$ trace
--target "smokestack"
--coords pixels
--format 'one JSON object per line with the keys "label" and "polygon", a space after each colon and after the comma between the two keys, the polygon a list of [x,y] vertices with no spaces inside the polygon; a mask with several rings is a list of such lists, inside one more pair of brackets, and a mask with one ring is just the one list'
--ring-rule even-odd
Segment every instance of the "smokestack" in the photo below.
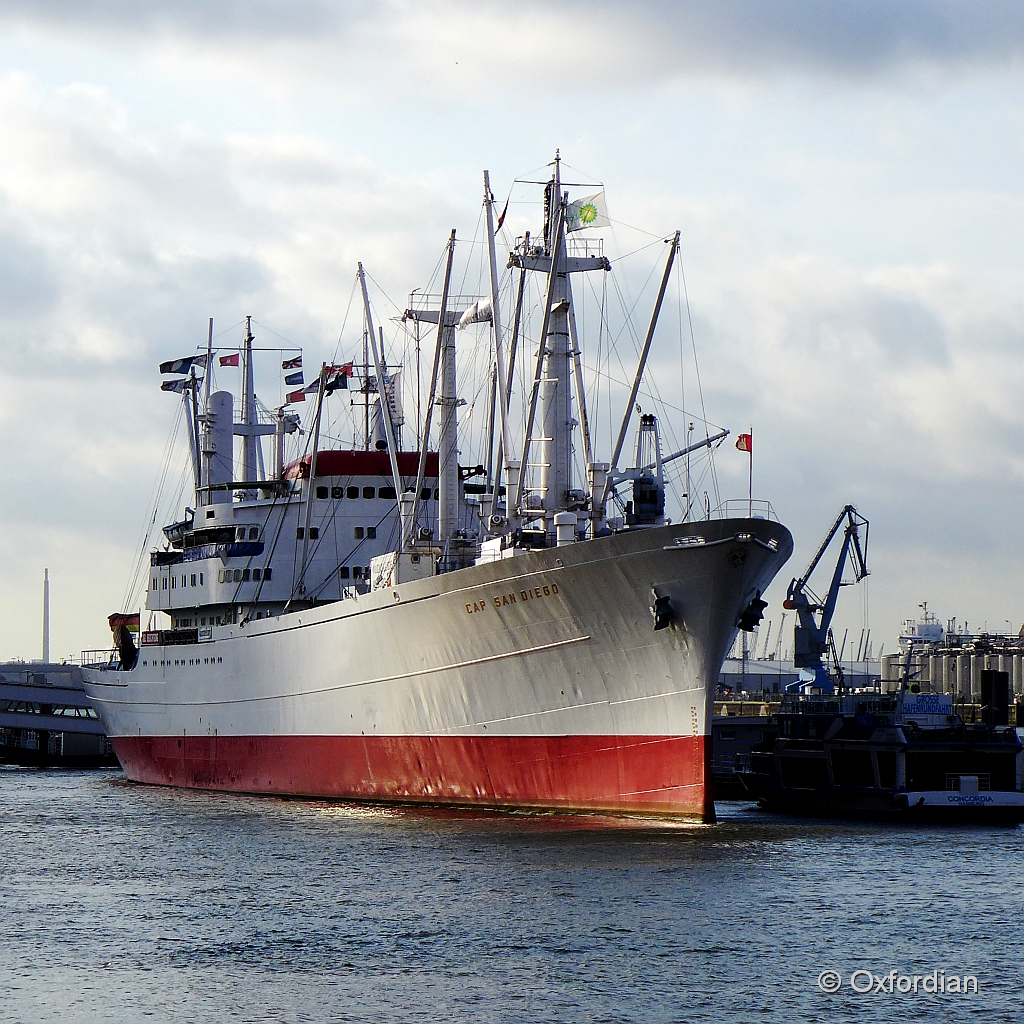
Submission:
{"label": "smokestack", "polygon": [[42,652],[42,659],[44,663],[48,663],[50,659],[49,626],[49,588],[48,569],[44,569],[43,598]]}

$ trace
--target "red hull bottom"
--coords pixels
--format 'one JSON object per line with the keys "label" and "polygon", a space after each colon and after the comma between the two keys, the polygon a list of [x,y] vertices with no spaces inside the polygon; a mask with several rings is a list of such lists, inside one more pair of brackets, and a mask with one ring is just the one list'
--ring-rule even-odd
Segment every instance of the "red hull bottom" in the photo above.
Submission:
{"label": "red hull bottom", "polygon": [[712,821],[714,809],[707,758],[711,747],[704,737],[620,736],[514,737],[386,736],[124,737],[110,740],[128,778],[145,783],[249,793],[392,802],[658,815]]}

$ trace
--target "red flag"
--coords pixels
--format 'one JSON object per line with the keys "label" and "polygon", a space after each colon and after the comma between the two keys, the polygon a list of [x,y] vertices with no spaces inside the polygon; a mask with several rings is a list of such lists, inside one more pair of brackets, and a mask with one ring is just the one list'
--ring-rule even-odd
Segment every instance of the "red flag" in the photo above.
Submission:
{"label": "red flag", "polygon": [[500,231],[508,211],[510,196],[510,194],[495,227],[495,231]]}
{"label": "red flag", "polygon": [[236,353],[231,355],[223,356],[219,357],[219,365],[223,367],[226,366],[239,366],[239,354]]}
{"label": "red flag", "polygon": [[300,390],[286,394],[286,403],[292,404],[305,401],[305,391],[300,389]]}
{"label": "red flag", "polygon": [[748,433],[742,433],[737,438],[736,445],[735,445],[738,450],[752,453],[752,434]]}

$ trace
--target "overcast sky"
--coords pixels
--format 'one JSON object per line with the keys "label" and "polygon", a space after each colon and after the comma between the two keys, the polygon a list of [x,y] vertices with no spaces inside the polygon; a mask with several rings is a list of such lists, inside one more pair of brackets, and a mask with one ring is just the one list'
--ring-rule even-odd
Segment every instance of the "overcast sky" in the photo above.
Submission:
{"label": "overcast sky", "polygon": [[[1024,618],[1024,443],[1024,104],[1024,8],[1019,3],[887,2],[409,2],[0,0],[0,414],[4,487],[0,507],[0,657],[39,657],[42,567],[53,578],[52,653],[59,657],[109,643],[105,617],[120,606],[177,406],[158,390],[157,362],[194,350],[211,315],[226,328],[249,313],[318,360],[333,354],[359,259],[388,293],[400,297],[429,278],[449,228],[474,236],[484,166],[503,197],[515,178],[542,170],[557,145],[570,165],[605,184],[613,218],[658,234],[679,228],[708,418],[733,430],[755,429],[754,489],[795,533],[796,554],[779,581],[800,572],[840,507],[851,501],[871,520],[870,585],[844,593],[836,622],[856,635],[866,623],[891,650],[901,622],[924,600],[941,616],[1015,633]],[[728,446],[717,459],[724,498],[745,493],[745,457]],[[662,350],[654,362],[665,391],[675,387],[679,356]],[[774,588],[768,617],[777,620],[782,593]]]}

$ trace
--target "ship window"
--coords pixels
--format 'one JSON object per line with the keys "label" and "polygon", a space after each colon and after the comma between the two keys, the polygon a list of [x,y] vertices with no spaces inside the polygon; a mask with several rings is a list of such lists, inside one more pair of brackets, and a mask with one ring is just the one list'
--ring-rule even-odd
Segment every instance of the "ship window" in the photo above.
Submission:
{"label": "ship window", "polygon": [[342,566],[340,569],[340,578],[345,579],[349,579],[351,574],[349,566]]}
{"label": "ship window", "polygon": [[333,486],[331,489],[331,497],[334,499],[342,499],[344,495],[344,489],[339,486]]}
{"label": "ship window", "polygon": [[170,576],[170,583],[171,589],[176,589],[177,576]]}
{"label": "ship window", "polygon": [[206,618],[202,616],[200,623],[200,625],[205,626],[206,624]]}
{"label": "ship window", "polygon": [[352,567],[352,572],[353,578],[358,579],[362,577],[362,568],[358,566]]}
{"label": "ship window", "polygon": [[218,582],[223,583],[225,576],[225,570],[219,570],[218,575]]}
{"label": "ship window", "polygon": [[311,527],[309,530],[309,537],[312,541],[318,539],[319,531],[317,527]]}
{"label": "ship window", "polygon": [[217,660],[218,663],[222,663],[222,657],[218,657]]}
{"label": "ship window", "polygon": [[297,539],[304,539],[304,528],[300,527],[296,531],[296,535]]}
{"label": "ship window", "polygon": [[353,535],[355,539],[363,539],[364,535],[364,528],[359,526],[354,528]]}
{"label": "ship window", "polygon": [[435,487],[433,494],[435,500],[439,499],[439,489]]}
{"label": "ship window", "polygon": [[251,527],[248,534],[249,540],[258,540],[259,536],[259,531],[258,527]]}
{"label": "ship window", "polygon": [[213,519],[215,516],[215,510],[206,510],[206,519]]}
{"label": "ship window", "polygon": [[197,585],[197,575],[192,573],[190,581],[191,586],[194,587]]}
{"label": "ship window", "polygon": [[250,570],[247,568],[242,570],[242,574],[241,579],[243,581],[249,581],[250,577]]}
{"label": "ship window", "polygon": [[319,499],[327,499],[329,495],[329,488],[325,486],[318,486],[316,489],[316,497]]}
{"label": "ship window", "polygon": [[376,539],[376,527],[367,527],[366,532],[366,537],[369,539]]}
{"label": "ship window", "polygon": [[381,487],[378,492],[378,496],[383,499],[396,500],[397,496],[395,488],[391,487]]}
{"label": "ship window", "polygon": [[428,487],[426,488],[422,488],[420,496],[422,501],[427,501],[431,499],[432,495],[432,490]]}
{"label": "ship window", "polygon": [[204,575],[201,571],[199,574],[199,584],[200,586],[204,585]]}
{"label": "ship window", "polygon": [[233,572],[233,582],[241,582],[241,570],[236,568]]}
{"label": "ship window", "polygon": [[246,538],[246,527],[239,527],[236,532],[236,541],[244,541]]}
{"label": "ship window", "polygon": [[375,487],[364,487],[362,490],[362,495],[364,499],[373,499],[375,496]]}
{"label": "ship window", "polygon": [[263,577],[265,581],[272,579],[272,568],[268,566],[264,568],[263,573]]}
{"label": "ship window", "polygon": [[253,568],[252,573],[252,579],[255,581],[259,581],[261,578],[261,568]]}
{"label": "ship window", "polygon": [[357,499],[359,496],[359,488],[354,486],[349,486],[346,491],[346,495],[348,499]]}
{"label": "ship window", "polygon": [[158,578],[153,578],[152,581],[152,589],[157,591],[158,587]]}

